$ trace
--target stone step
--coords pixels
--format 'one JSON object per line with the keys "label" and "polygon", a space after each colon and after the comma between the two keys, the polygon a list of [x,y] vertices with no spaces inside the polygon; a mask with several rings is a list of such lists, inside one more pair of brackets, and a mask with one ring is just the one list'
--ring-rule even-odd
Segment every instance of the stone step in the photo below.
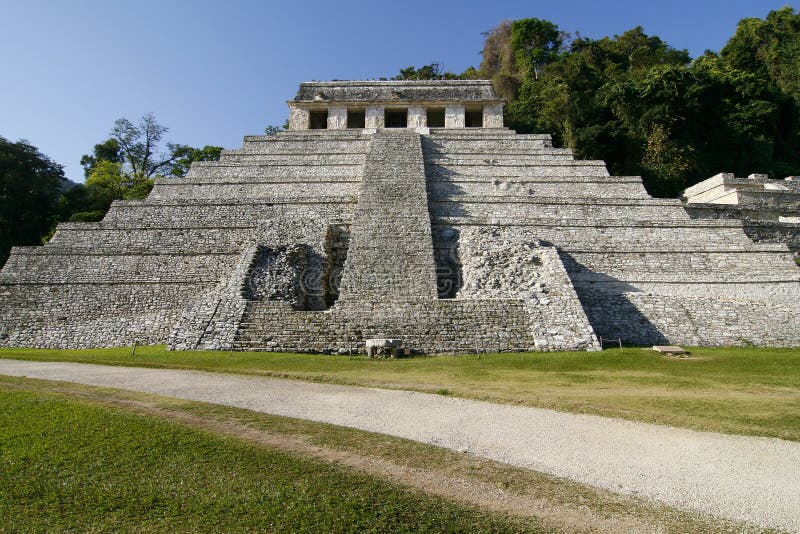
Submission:
{"label": "stone step", "polygon": [[[429,199],[438,201],[482,198],[505,198],[512,200],[518,197],[522,198],[533,197],[540,199],[553,198],[564,194],[569,185],[562,182],[523,180],[496,180],[445,181],[441,180],[435,181],[429,180],[427,186]],[[581,182],[580,188],[574,187],[570,192],[570,196],[575,199],[588,199],[596,201],[600,199],[647,199],[651,198],[647,193],[640,181],[613,183],[603,180]]]}
{"label": "stone step", "polygon": [[370,134],[360,129],[353,129],[333,130],[323,129],[321,130],[280,131],[273,136],[261,135],[249,135],[244,137],[245,142],[254,141],[267,141],[271,139],[279,140],[289,140],[302,139],[313,140],[336,139],[360,139],[366,137]]}
{"label": "stone step", "polygon": [[440,178],[459,179],[463,177],[495,179],[507,179],[529,177],[557,177],[568,178],[572,176],[609,176],[607,169],[602,161],[561,161],[553,160],[532,166],[520,165],[495,165],[463,164],[429,165],[425,168],[428,177],[433,179]]}
{"label": "stone step", "polygon": [[528,146],[526,144],[494,143],[490,145],[475,146],[471,143],[463,143],[447,142],[423,147],[423,153],[426,159],[439,157],[443,158],[480,159],[490,159],[501,157],[507,157],[564,156],[572,158],[573,154],[571,150],[548,147]]}
{"label": "stone step", "polygon": [[[284,232],[286,236],[294,235],[293,239],[308,240],[311,232],[324,232],[323,227],[333,223],[351,220],[356,201],[355,196],[347,197],[342,196],[300,199],[262,198],[224,202],[216,201],[199,202],[195,199],[183,203],[180,198],[136,204],[113,204],[103,222],[110,223],[115,227],[140,227],[149,225],[179,227],[199,227],[212,221],[215,227],[234,227],[257,226],[263,229],[263,239],[274,232]],[[310,210],[316,212],[313,219],[307,218]],[[275,225],[273,220],[281,220],[281,225]]]}
{"label": "stone step", "polygon": [[446,155],[430,154],[425,157],[426,166],[441,166],[445,167],[456,166],[522,166],[545,165],[556,163],[562,164],[566,162],[572,162],[577,161],[569,154],[539,154],[507,155],[503,154],[483,155],[472,155],[450,154]]}
{"label": "stone step", "polygon": [[77,243],[68,245],[48,243],[43,246],[17,246],[13,248],[13,254],[29,256],[48,256],[52,255],[65,256],[175,256],[196,256],[235,255],[241,253],[241,247],[235,247],[228,241],[224,242],[224,247],[211,248],[203,247],[170,246],[169,242],[145,245],[139,244],[131,245],[114,241],[105,246],[101,243],[91,242],[86,239],[83,239]]}
{"label": "stone step", "polygon": [[235,180],[250,179],[258,180],[279,179],[316,180],[331,177],[361,177],[362,163],[298,165],[266,165],[251,163],[200,162],[204,165],[193,164],[183,181],[191,182],[193,180],[205,180],[209,179],[218,180],[231,179]]}
{"label": "stone step", "polygon": [[250,164],[278,166],[326,165],[362,165],[365,157],[364,153],[336,153],[326,154],[322,153],[300,154],[266,154],[232,151],[227,151],[220,156],[219,164]]}
{"label": "stone step", "polygon": [[[496,137],[500,138],[507,137],[513,137],[517,135],[514,131],[507,128],[429,128],[429,133],[424,137],[439,138],[453,137],[462,138],[477,137],[481,138]],[[549,139],[551,136],[544,134],[542,135],[537,134],[529,136],[533,138]]]}
{"label": "stone step", "polygon": [[287,153],[365,153],[368,147],[369,141],[368,137],[344,139],[273,138],[250,140],[246,138],[239,152]]}
{"label": "stone step", "polygon": [[[599,205],[585,204],[573,200],[559,203],[532,197],[510,201],[499,198],[486,197],[479,200],[471,201],[460,199],[456,201],[448,201],[430,200],[430,216],[435,220],[444,217],[460,217],[467,220],[476,218],[488,221],[492,224],[513,224],[530,218],[558,220],[566,220],[582,219],[590,223],[596,218],[604,220],[613,219],[626,222],[645,221],[689,221],[689,216],[678,206],[641,202],[631,199],[627,203],[616,202]],[[603,199],[611,201],[619,199]]]}
{"label": "stone step", "polygon": [[298,175],[276,176],[252,176],[245,173],[234,176],[185,177],[181,178],[156,178],[155,187],[181,187],[185,185],[205,185],[252,184],[294,184],[299,187],[309,183],[319,183],[360,182],[361,178],[360,173],[355,172],[332,174],[321,176],[317,174],[308,176]]}
{"label": "stone step", "polygon": [[572,218],[564,217],[559,218],[527,216],[516,221],[506,222],[485,217],[476,217],[468,219],[461,217],[444,217],[432,216],[432,226],[437,227],[449,227],[496,226],[501,229],[508,228],[514,228],[527,229],[532,227],[541,228],[562,228],[566,231],[573,229],[582,232],[587,232],[594,228],[607,232],[614,232],[618,229],[628,228],[653,230],[666,229],[673,233],[676,229],[730,229],[734,234],[747,237],[741,230],[743,225],[741,220],[727,219],[692,219],[677,221],[646,220],[634,221],[629,221],[623,218],[601,217],[595,217],[590,220],[583,217]]}
{"label": "stone step", "polygon": [[8,259],[0,275],[2,281],[61,283],[103,281],[139,282],[182,281],[219,281],[233,266],[237,258],[237,254],[184,255],[154,254],[140,255],[98,254],[12,254]]}
{"label": "stone step", "polygon": [[585,272],[600,273],[613,277],[624,275],[628,278],[631,273],[654,275],[672,280],[681,280],[699,276],[706,280],[710,274],[714,277],[729,276],[738,278],[752,276],[754,281],[758,276],[783,279],[789,276],[800,281],[800,271],[792,263],[792,255],[786,250],[742,250],[674,252],[670,251],[617,251],[605,249],[590,251],[567,250],[561,249],[563,261],[568,272],[572,274]]}
{"label": "stone step", "polygon": [[156,185],[147,200],[187,198],[202,199],[235,198],[239,199],[252,198],[269,198],[273,199],[280,198],[282,202],[292,201],[297,202],[303,201],[314,197],[339,198],[346,201],[357,196],[360,182],[352,181],[340,181],[304,181],[301,186],[298,182],[250,182],[228,183],[224,182],[180,185],[164,184]]}

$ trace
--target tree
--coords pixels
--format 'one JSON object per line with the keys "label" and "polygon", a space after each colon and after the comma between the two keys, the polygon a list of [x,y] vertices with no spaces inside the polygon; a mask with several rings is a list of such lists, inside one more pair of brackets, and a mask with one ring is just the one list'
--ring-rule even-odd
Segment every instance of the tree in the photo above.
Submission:
{"label": "tree", "polygon": [[516,63],[529,75],[532,71],[534,80],[538,78],[543,67],[557,58],[561,51],[565,36],[553,22],[535,18],[515,20],[511,25],[511,46],[515,55]]}
{"label": "tree", "polygon": [[572,148],[578,158],[604,159],[614,175],[641,175],[650,194],[673,197],[683,188],[722,171],[744,175],[763,171],[777,177],[800,173],[800,101],[795,88],[800,88],[800,17],[790,7],[769,13],[765,19],[745,19],[720,55],[709,53],[692,62],[687,50],[673,48],[658,37],[645,34],[640,26],[619,35],[597,39],[564,36],[554,24],[534,18],[502,23],[486,35],[481,73],[493,79],[497,92],[509,100],[505,112],[505,124],[521,133],[551,133],[554,143]]}
{"label": "tree", "polygon": [[780,90],[800,103],[800,14],[790,7],[786,7],[770,12],[765,19],[745,18],[740,21],[734,35],[721,51],[720,55],[729,66],[744,71],[753,73],[775,84]]}
{"label": "tree", "polygon": [[84,167],[84,171],[85,179],[89,177],[94,169],[95,165],[100,161],[108,161],[122,163],[123,158],[119,144],[116,139],[110,138],[103,142],[94,146],[93,155],[83,155],[79,163]]}
{"label": "tree", "polygon": [[114,200],[146,198],[153,186],[155,178],[163,176],[178,177],[184,176],[193,162],[218,160],[222,151],[221,147],[207,145],[199,149],[185,145],[166,143],[163,147],[161,142],[168,129],[158,123],[153,114],[147,114],[140,119],[137,125],[125,118],[117,119],[108,139],[94,146],[93,155],[84,155],[81,160],[86,176],[85,188],[79,188],[61,201],[60,220],[83,221],[101,220]]}
{"label": "tree", "polygon": [[123,172],[130,175],[136,175],[149,179],[159,175],[165,175],[172,174],[171,170],[176,161],[189,156],[194,149],[188,146],[171,143],[166,143],[166,150],[162,150],[159,145],[163,136],[169,129],[156,122],[155,116],[151,113],[143,116],[137,126],[125,118],[117,119],[111,132],[111,139],[117,142],[123,163]]}
{"label": "tree", "polygon": [[221,155],[222,147],[206,145],[200,149],[188,147],[185,151],[185,155],[177,159],[172,166],[170,170],[170,176],[181,177],[185,176],[193,162],[208,161],[218,161]]}
{"label": "tree", "polygon": [[420,80],[465,79],[474,72],[474,68],[470,67],[463,74],[457,74],[447,71],[443,71],[443,66],[439,63],[435,62],[428,65],[425,65],[417,69],[413,65],[404,69],[400,69],[400,74],[390,79],[393,80]]}
{"label": "tree", "polygon": [[496,91],[501,97],[513,100],[517,95],[523,82],[524,76],[518,67],[514,50],[511,44],[511,31],[512,21],[504,20],[495,28],[482,34],[485,38],[484,46],[481,52],[482,58],[479,72],[483,78],[492,80]]}
{"label": "tree", "polygon": [[400,74],[392,78],[392,80],[436,80],[443,79],[442,66],[438,63],[435,62],[428,65],[424,65],[417,70],[414,66],[410,66],[404,69],[400,69]]}
{"label": "tree", "polygon": [[5,263],[11,247],[17,245],[37,245],[55,222],[57,203],[66,182],[61,165],[52,161],[35,147],[24,141],[12,142],[0,136],[0,265]]}

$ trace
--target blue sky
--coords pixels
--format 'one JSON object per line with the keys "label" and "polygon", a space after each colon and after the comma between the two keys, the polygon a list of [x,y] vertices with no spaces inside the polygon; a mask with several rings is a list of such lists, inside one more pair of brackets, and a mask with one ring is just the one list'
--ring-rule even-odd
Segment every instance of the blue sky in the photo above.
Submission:
{"label": "blue sky", "polygon": [[479,64],[484,32],[505,19],[536,17],[551,20],[563,30],[595,38],[621,33],[637,25],[696,57],[706,49],[719,50],[730,37],[741,17],[761,17],[785,5],[800,8],[800,1],[740,0],[606,1],[559,0],[438,2],[434,1],[281,1],[83,0],[41,1],[0,0],[0,50],[4,51],[0,74],[0,135],[12,140],[26,139],[63,166],[69,179],[83,181],[79,158],[107,136],[116,118],[135,119],[151,111],[169,130],[166,140],[194,146],[215,145],[237,149],[243,135],[262,133],[266,124],[283,124],[287,114],[286,100],[292,98],[300,81],[391,77],[402,67],[438,62],[455,73]]}

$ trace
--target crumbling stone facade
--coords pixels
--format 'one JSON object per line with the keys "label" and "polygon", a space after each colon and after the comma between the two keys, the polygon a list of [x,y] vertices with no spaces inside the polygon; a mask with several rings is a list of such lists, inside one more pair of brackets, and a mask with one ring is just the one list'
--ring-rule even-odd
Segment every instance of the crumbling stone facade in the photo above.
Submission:
{"label": "crumbling stone facade", "polygon": [[639,177],[610,177],[602,161],[576,161],[569,150],[553,148],[548,135],[520,135],[502,127],[502,105],[488,81],[440,81],[432,82],[335,82],[302,84],[290,107],[290,130],[271,136],[247,136],[241,149],[224,151],[219,162],[195,162],[184,179],[160,179],[145,200],[115,202],[101,223],[62,223],[47,246],[15,248],[0,275],[0,346],[83,347],[166,342],[173,350],[208,349],[342,352],[363,351],[367,338],[401,338],[406,347],[430,353],[450,352],[597,349],[599,336],[640,344],[743,345],[800,346],[800,272],[785,244],[752,242],[737,219],[691,219],[679,200],[655,199],[646,194]]}
{"label": "crumbling stone facade", "polygon": [[682,197],[688,213],[695,218],[730,219],[742,219],[747,236],[761,242],[786,243],[795,253],[796,257],[800,257],[800,176],[789,176],[782,180],[769,180],[768,175],[753,174],[745,178],[740,178],[730,173],[721,173],[684,190]]}

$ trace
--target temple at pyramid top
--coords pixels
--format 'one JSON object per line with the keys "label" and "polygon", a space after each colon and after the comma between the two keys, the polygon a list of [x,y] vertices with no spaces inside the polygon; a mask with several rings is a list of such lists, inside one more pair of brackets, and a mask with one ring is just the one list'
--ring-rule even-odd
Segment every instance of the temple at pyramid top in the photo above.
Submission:
{"label": "temple at pyramid top", "polygon": [[503,128],[503,109],[505,101],[497,96],[490,80],[436,80],[432,81],[355,81],[309,82],[302,83],[294,99],[288,102],[290,110],[289,130],[409,128],[425,133],[427,128]]}

